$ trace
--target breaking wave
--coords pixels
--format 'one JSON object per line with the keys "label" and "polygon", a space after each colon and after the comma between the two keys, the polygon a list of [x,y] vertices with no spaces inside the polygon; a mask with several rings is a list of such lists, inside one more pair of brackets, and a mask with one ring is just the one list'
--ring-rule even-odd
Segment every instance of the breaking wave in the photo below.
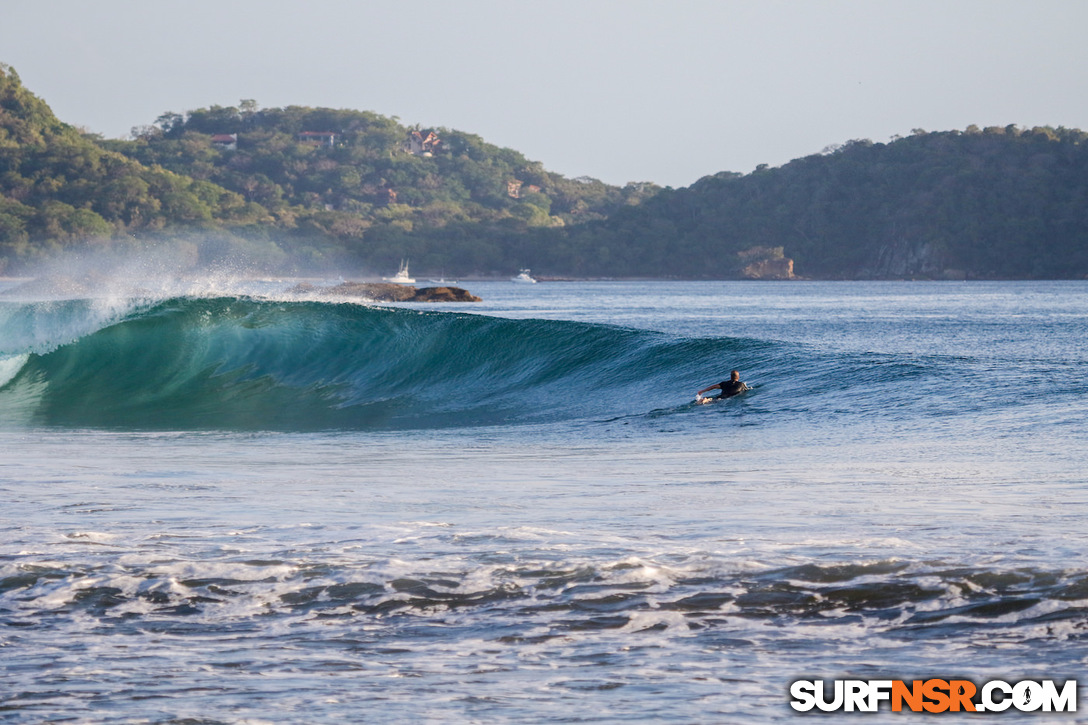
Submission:
{"label": "breaking wave", "polygon": [[436,427],[544,421],[617,411],[630,412],[625,397],[642,401],[634,409],[647,410],[646,399],[668,399],[646,391],[665,384],[674,387],[677,372],[710,354],[739,354],[758,342],[678,340],[663,334],[572,322],[504,319],[476,315],[305,301],[269,301],[243,297],[181,298],[155,302],[80,332],[76,319],[91,327],[86,307],[72,300],[6,316],[7,340],[0,355],[0,410],[7,409],[8,416],[47,425],[165,429],[256,429],[297,430]]}
{"label": "breaking wave", "polygon": [[[90,300],[0,304],[0,420],[37,425],[157,430],[275,430],[286,431],[438,428],[574,421],[652,420],[687,413],[832,415],[852,410],[861,414],[970,412],[981,404],[977,397],[919,407],[919,392],[941,389],[941,402],[953,400],[946,381],[974,374],[954,359],[868,354],[819,353],[791,343],[730,337],[697,338],[573,321],[512,319],[473,314],[313,301],[289,301],[234,297],[189,297],[103,306]],[[693,390],[726,377],[734,365],[758,375],[754,393],[724,406],[691,406]],[[774,388],[778,395],[762,397],[762,387]]]}

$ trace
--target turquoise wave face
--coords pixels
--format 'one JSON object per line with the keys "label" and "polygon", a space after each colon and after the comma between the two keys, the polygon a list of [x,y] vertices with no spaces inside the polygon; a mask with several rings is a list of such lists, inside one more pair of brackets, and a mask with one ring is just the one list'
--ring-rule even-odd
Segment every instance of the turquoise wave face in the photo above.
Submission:
{"label": "turquoise wave face", "polygon": [[[175,299],[161,302],[45,352],[8,350],[8,360],[22,365],[0,390],[0,411],[6,407],[10,417],[47,425],[152,429],[249,429],[294,430],[439,427],[544,422],[582,417],[646,413],[658,406],[685,403],[707,374],[708,360],[751,359],[764,344],[752,341],[679,339],[659,333],[563,321],[515,320],[474,315],[314,302],[274,302],[243,298]],[[710,365],[715,376],[729,363]],[[75,312],[62,309],[60,319]]]}
{"label": "turquoise wave face", "polygon": [[[309,301],[272,301],[244,297],[182,298],[109,307],[78,300],[0,306],[0,424],[156,430],[271,430],[288,431],[418,429],[588,421],[661,427],[721,425],[741,415],[745,425],[793,419],[807,433],[849,418],[891,418],[908,425],[928,426],[933,419],[984,414],[995,418],[1011,406],[1082,399],[1084,380],[1060,369],[1014,395],[994,382],[994,366],[985,360],[938,355],[837,352],[786,342],[727,337],[691,337],[572,321],[513,319],[470,314]],[[754,390],[737,399],[709,406],[692,406],[693,392],[724,379],[737,367]]]}

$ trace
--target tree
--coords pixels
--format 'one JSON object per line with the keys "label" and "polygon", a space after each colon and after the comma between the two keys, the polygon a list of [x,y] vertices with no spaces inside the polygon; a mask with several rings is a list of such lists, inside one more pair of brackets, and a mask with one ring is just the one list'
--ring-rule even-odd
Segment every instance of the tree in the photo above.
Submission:
{"label": "tree", "polygon": [[159,127],[165,135],[171,135],[182,128],[185,122],[185,118],[180,114],[168,111],[156,118],[155,125]]}

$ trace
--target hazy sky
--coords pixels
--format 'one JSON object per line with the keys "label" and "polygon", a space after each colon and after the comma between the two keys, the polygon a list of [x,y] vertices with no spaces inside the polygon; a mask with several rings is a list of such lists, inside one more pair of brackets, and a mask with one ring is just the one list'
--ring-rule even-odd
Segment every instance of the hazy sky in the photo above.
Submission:
{"label": "hazy sky", "polygon": [[0,0],[0,61],[14,67],[30,90],[47,101],[62,120],[111,137],[126,137],[132,127],[152,123],[160,114],[254,99],[263,107],[306,105],[368,110],[426,126],[442,126],[479,134],[488,142],[513,148],[567,177],[590,175],[612,183],[648,181],[678,187],[723,170],[747,172],[762,162],[775,166],[857,137],[885,141],[919,127],[929,131],[1012,124],[1088,127],[1088,3],[1082,0],[793,0],[533,0],[411,0],[293,0]]}

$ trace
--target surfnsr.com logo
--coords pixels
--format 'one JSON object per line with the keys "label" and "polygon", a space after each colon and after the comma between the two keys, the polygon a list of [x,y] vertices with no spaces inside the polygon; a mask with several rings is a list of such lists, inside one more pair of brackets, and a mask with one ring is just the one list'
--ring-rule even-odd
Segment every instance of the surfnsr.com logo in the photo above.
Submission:
{"label": "surfnsr.com logo", "polygon": [[954,712],[1003,712],[1011,708],[1021,712],[1076,712],[1077,684],[1075,680],[1067,680],[1059,687],[1054,680],[1024,680],[1014,683],[994,679],[979,687],[969,680],[928,679],[905,682],[901,680],[797,680],[790,686],[791,708],[804,713],[815,708],[821,711],[876,712],[885,701],[893,712],[908,711],[933,713]]}

